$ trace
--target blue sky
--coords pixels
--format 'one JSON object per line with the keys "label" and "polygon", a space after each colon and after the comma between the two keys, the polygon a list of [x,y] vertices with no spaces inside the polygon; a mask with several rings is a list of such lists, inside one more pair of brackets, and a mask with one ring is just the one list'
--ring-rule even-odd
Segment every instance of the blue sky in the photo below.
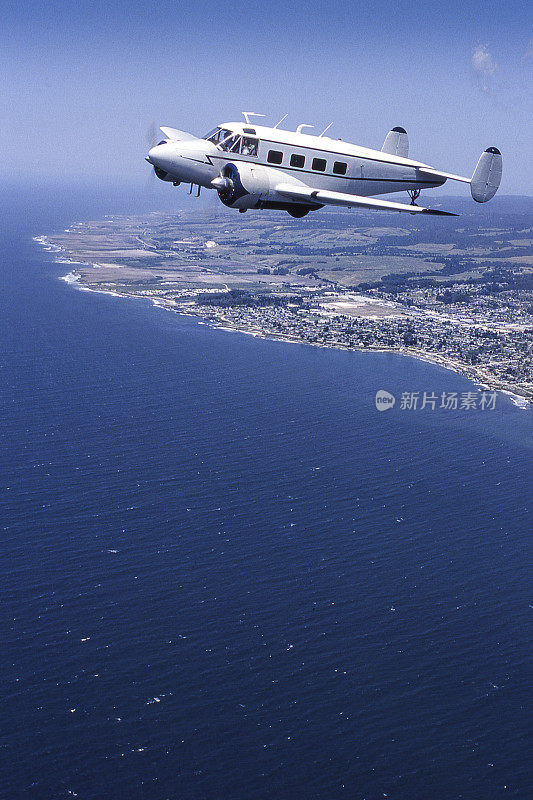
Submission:
{"label": "blue sky", "polygon": [[334,120],[330,135],[379,149],[388,130],[399,123],[409,131],[412,156],[448,171],[470,174],[482,149],[496,144],[504,155],[503,193],[533,193],[533,171],[531,123],[533,116],[533,5],[529,2],[409,1],[343,2],[243,1],[152,2],[20,1],[3,6],[0,39],[0,140],[2,177],[110,179],[143,182],[148,168],[143,159],[148,128],[153,121],[203,134],[218,122],[239,119],[241,110],[262,111],[272,123],[289,111],[284,127],[313,122],[319,131]]}

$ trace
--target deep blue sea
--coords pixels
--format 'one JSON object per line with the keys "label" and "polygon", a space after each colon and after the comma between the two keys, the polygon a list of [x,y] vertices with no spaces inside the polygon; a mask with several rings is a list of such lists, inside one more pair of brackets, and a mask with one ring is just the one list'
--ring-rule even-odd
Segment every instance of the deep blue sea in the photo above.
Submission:
{"label": "deep blue sea", "polygon": [[275,342],[217,330],[145,303],[77,290],[57,278],[69,271],[31,239],[77,221],[151,206],[116,190],[41,188],[2,197],[0,324],[0,574],[2,579],[0,793],[1,800],[77,798],[84,800],[337,800],[493,800],[531,797],[530,719],[531,542],[532,415],[499,394],[495,410],[375,410],[375,391],[478,391],[470,381],[443,369],[400,356],[343,352]]}

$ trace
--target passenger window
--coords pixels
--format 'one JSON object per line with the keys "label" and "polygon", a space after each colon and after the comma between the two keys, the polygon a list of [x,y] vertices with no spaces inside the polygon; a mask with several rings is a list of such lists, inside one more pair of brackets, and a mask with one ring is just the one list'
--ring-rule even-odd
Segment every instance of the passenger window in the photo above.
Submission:
{"label": "passenger window", "polygon": [[305,163],[305,157],[302,155],[296,154],[292,154],[291,157],[290,161],[290,165],[295,167],[302,168],[304,167]]}
{"label": "passenger window", "polygon": [[333,167],[333,173],[341,175],[345,175],[347,170],[347,165],[345,162],[341,162],[335,161]]}
{"label": "passenger window", "polygon": [[241,150],[241,154],[249,156],[257,156],[258,152],[258,140],[254,138],[247,137],[243,137],[242,140]]}
{"label": "passenger window", "polygon": [[326,167],[326,160],[324,159],[318,158],[314,158],[312,162],[312,169],[318,171],[325,171]]}
{"label": "passenger window", "polygon": [[270,163],[277,164],[281,164],[283,159],[283,153],[279,151],[271,150],[268,152],[267,161]]}

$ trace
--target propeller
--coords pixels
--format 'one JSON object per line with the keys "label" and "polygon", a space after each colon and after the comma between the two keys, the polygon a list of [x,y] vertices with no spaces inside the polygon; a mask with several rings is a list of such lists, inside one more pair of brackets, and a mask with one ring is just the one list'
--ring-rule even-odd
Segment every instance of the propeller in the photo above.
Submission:
{"label": "propeller", "polygon": [[211,186],[215,188],[218,191],[230,190],[233,186],[233,181],[228,177],[218,176],[220,177],[214,178],[211,182]]}
{"label": "propeller", "polygon": [[[161,136],[159,132],[161,129],[157,127],[155,120],[152,120],[145,133],[146,144],[147,144],[149,150],[161,143]],[[165,179],[166,173],[155,166],[154,166],[150,173],[148,180],[151,187],[156,176]]]}
{"label": "propeller", "polygon": [[[154,120],[152,120],[150,124],[146,129],[145,134],[145,139],[148,149],[152,149],[157,143],[158,129]],[[147,181],[146,190],[149,191],[153,189],[156,176],[154,169],[153,168],[149,170]]]}
{"label": "propeller", "polygon": [[146,143],[150,149],[155,146],[156,146],[157,142],[158,132],[158,128],[156,125],[155,120],[152,120],[145,133]]}

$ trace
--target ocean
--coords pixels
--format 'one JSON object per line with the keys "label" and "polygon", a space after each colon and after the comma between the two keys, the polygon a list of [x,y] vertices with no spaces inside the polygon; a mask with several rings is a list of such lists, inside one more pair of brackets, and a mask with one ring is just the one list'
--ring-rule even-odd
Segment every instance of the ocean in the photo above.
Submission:
{"label": "ocean", "polygon": [[376,411],[375,392],[480,392],[468,379],[428,363],[391,354],[354,353],[265,340],[215,329],[140,301],[81,291],[58,279],[70,270],[31,239],[76,222],[122,211],[146,210],[157,201],[121,195],[120,191],[40,187],[2,198],[0,325],[1,458],[0,465],[0,563],[2,579],[2,681],[0,798],[79,798],[83,800],[209,800],[288,799],[493,800],[530,797],[529,717],[532,599],[530,580],[532,414],[498,393],[495,409],[401,409]]}

